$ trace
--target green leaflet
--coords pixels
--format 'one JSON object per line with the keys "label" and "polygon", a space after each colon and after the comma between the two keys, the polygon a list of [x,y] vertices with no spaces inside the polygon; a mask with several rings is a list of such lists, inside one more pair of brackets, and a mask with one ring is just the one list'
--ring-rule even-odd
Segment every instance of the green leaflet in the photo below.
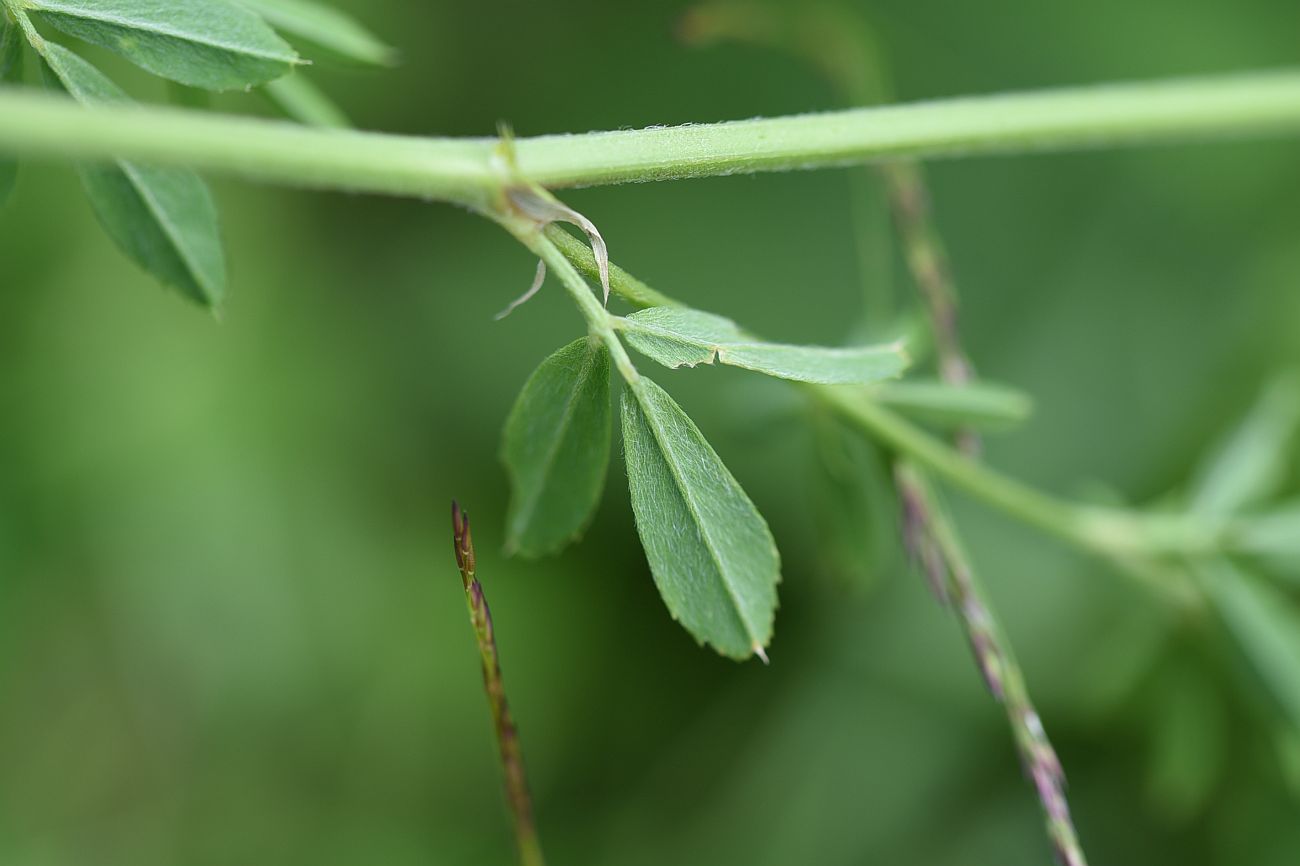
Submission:
{"label": "green leaflet", "polygon": [[1225,560],[1210,562],[1201,570],[1202,584],[1224,626],[1256,680],[1263,686],[1280,710],[1288,728],[1300,732],[1300,612],[1292,600],[1270,584],[1238,569]]}
{"label": "green leaflet", "polygon": [[504,432],[502,457],[512,481],[512,498],[507,519],[507,549],[532,557],[556,552],[584,529],[599,502],[609,458],[611,427],[609,353],[604,345],[585,336],[555,352],[540,365],[525,385],[510,414]]}
{"label": "green leaflet", "polygon": [[267,84],[264,89],[265,95],[288,117],[304,125],[326,128],[346,129],[353,125],[344,112],[322,91],[300,72],[295,72]]}
{"label": "green leaflet", "polygon": [[392,65],[396,59],[396,51],[368,30],[352,17],[335,8],[305,0],[238,0],[244,5],[249,7],[282,33],[295,37],[340,59],[368,65]]}
{"label": "green leaflet", "polygon": [[960,386],[934,381],[909,380],[895,383],[883,383],[872,388],[870,395],[873,400],[916,419],[952,428],[971,427],[983,430],[1010,428],[1026,420],[1032,412],[1032,399],[1023,392],[1007,386],[986,382],[973,382]]}
{"label": "green leaflet", "polygon": [[[20,80],[22,72],[22,53],[23,38],[18,26],[10,20],[0,7],[0,84],[5,85],[15,84]],[[0,206],[4,205],[11,195],[16,184],[18,168],[16,161],[6,158],[0,158]]]}
{"label": "green leaflet", "polygon": [[1266,388],[1256,404],[1237,428],[1228,435],[1201,469],[1193,485],[1192,510],[1204,514],[1227,514],[1265,501],[1273,495],[1285,478],[1300,422],[1300,376],[1292,373],[1277,378]]}
{"label": "green leaflet", "polygon": [[764,519],[699,431],[671,397],[645,377],[623,393],[622,425],[631,499],[637,526],[654,579],[670,612],[694,637],[727,656],[741,660],[762,651],[771,638],[777,600],[776,587],[780,579],[779,554]]}
{"label": "green leaflet", "polygon": [[[122,162],[79,166],[86,193],[102,225],[113,240],[131,258],[157,278],[204,305],[215,306],[221,301],[225,287],[225,265],[218,232],[216,209],[206,185],[194,173],[184,170],[149,168]],[[129,99],[96,68],[61,46],[47,41],[43,50],[47,71],[53,75],[53,82],[82,103],[122,103]]]}
{"label": "green leaflet", "polygon": [[839,348],[807,347],[759,342],[746,335],[729,319],[693,310],[664,307],[654,307],[631,314],[617,322],[632,346],[655,361],[671,368],[713,363],[715,359],[723,363],[790,380],[826,384],[865,384],[900,375],[908,362],[900,344],[869,347]]}
{"label": "green leaflet", "polygon": [[203,0],[199,2],[176,2],[172,0],[24,0],[25,6],[62,32],[114,51],[152,73],[190,86],[213,90],[247,89],[288,73],[300,58],[255,12],[225,0]]}

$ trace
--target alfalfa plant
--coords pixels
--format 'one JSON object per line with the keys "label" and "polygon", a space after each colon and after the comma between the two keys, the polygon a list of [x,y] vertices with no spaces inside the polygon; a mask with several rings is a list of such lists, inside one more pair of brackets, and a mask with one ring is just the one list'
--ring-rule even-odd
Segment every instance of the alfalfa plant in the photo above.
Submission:
{"label": "alfalfa plant", "polygon": [[[1010,421],[1025,408],[1014,392],[973,382],[958,340],[946,269],[924,211],[923,187],[907,160],[1210,138],[1300,134],[1300,71],[963,99],[707,125],[533,138],[438,139],[402,137],[139,106],[79,56],[45,36],[55,30],[104,47],[181,87],[214,90],[264,87],[297,118],[338,126],[342,116],[302,80],[299,55],[275,31],[362,63],[386,62],[391,53],[353,22],[305,0],[213,0],[200,4],[122,0],[3,0],[3,73],[8,84],[18,79],[25,44],[38,56],[47,84],[80,102],[7,87],[0,93],[0,153],[78,160],[90,199],[113,240],[151,274],[202,305],[216,307],[225,289],[225,269],[212,199],[194,171],[225,172],[264,182],[415,197],[457,204],[497,223],[541,260],[531,293],[552,273],[577,306],[586,331],[541,363],[506,421],[504,457],[515,490],[506,528],[510,546],[524,555],[555,552],[576,537],[592,515],[610,457],[612,383],[622,388],[619,424],[637,527],[653,576],[670,612],[696,639],[737,660],[767,653],[776,611],[781,562],[767,524],[698,428],[628,352],[667,367],[722,363],[790,381],[849,434],[877,447],[891,462],[907,540],[941,597],[954,604],[990,688],[1005,704],[1022,756],[1042,799],[1057,856],[1071,864],[1084,862],[1063,798],[1060,771],[1009,649],[935,490],[943,482],[1083,550],[1105,558],[1183,611],[1203,613],[1239,652],[1274,708],[1261,726],[1288,755],[1300,738],[1300,625],[1283,589],[1265,577],[1300,561],[1300,506],[1278,502],[1277,466],[1290,457],[1298,415],[1295,386],[1281,385],[1206,465],[1178,509],[1108,507],[1063,500],[1023,484],[978,460],[974,429],[984,420]],[[757,338],[728,318],[697,310],[651,288],[611,263],[596,222],[566,206],[554,193],[565,187],[854,164],[880,164],[927,316],[926,339],[832,348],[785,345]],[[924,356],[926,341],[936,346],[940,378],[893,381]],[[12,163],[0,170],[0,193],[12,185]],[[612,295],[633,309],[619,316],[607,308]],[[925,427],[958,431],[956,447]],[[557,224],[577,224],[585,243]],[[853,101],[878,101],[879,89]]]}

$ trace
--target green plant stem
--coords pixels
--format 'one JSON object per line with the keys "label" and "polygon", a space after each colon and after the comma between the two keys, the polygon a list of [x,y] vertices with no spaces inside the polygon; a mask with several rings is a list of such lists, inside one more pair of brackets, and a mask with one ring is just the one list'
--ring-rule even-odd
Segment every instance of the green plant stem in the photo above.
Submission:
{"label": "green plant stem", "polygon": [[[1300,70],[967,98],[726,123],[519,139],[515,144],[519,172],[531,182],[553,188],[832,166],[893,160],[1111,146],[1223,136],[1295,135],[1300,132]],[[0,91],[0,152],[38,158],[124,159],[242,175],[257,180],[321,188],[383,193],[449,201],[481,209],[490,207],[506,181],[492,139],[419,138],[336,130],[305,129],[291,124],[157,107],[81,107],[56,96]]]}
{"label": "green plant stem", "polygon": [[476,560],[468,515],[453,501],[452,508],[453,538],[456,561],[462,577],[471,624],[474,629],[481,658],[484,683],[497,737],[508,802],[513,816],[520,862],[521,866],[543,866],[544,862],[535,823],[518,732],[510,713],[501,672],[492,616],[481,585],[476,577]]}

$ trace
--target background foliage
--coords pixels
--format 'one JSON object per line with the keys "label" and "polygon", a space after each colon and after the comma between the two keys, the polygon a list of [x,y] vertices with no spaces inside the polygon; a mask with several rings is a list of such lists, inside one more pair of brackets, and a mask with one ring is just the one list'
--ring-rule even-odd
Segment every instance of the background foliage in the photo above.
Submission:
{"label": "background foliage", "polygon": [[[975,676],[960,634],[917,578],[886,559],[871,582],[844,576],[817,539],[829,492],[814,483],[814,440],[785,387],[728,368],[656,373],[708,436],[768,519],[783,554],[782,606],[770,667],[739,666],[701,650],[667,617],[643,560],[617,470],[585,542],[538,564],[501,558],[507,479],[497,457],[501,424],[528,373],[583,326],[556,285],[499,325],[490,317],[527,285],[534,262],[495,228],[451,209],[376,199],[310,195],[217,182],[232,275],[223,324],[156,288],[100,234],[71,169],[26,166],[0,226],[0,861],[13,864],[500,863],[512,856],[491,737],[445,523],[453,494],[475,513],[480,564],[530,768],[543,839],[554,863],[819,863],[1043,863],[1049,854],[1002,719]],[[1021,430],[988,439],[989,461],[1057,492],[1145,502],[1186,481],[1192,461],[1248,408],[1272,371],[1300,363],[1300,165],[1287,141],[973,161],[930,168],[938,216],[964,293],[964,337],[983,374],[1031,391],[1037,413]],[[1225,654],[1103,567],[979,507],[954,502],[1070,777],[1076,821],[1094,863],[1293,863],[1300,855],[1299,800]],[[403,51],[398,71],[311,70],[364,128],[483,135],[504,118],[525,134],[790,113],[837,104],[816,73],[785,57],[733,45],[694,52],[673,39],[678,4],[345,3]],[[598,221],[616,259],[659,288],[783,340],[836,343],[862,307],[845,172],[824,172],[592,190],[565,199]],[[970,4],[901,1],[864,4],[891,46],[898,93],[905,99],[1300,63],[1294,3]],[[164,87],[106,52],[84,52],[136,96],[163,99]],[[217,97],[219,109],[264,111],[255,96]]]}

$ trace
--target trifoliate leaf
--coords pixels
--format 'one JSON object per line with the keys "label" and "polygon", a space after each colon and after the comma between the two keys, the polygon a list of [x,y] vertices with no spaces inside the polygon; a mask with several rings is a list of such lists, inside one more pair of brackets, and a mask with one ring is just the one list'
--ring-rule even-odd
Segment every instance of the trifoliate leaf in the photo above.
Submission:
{"label": "trifoliate leaf", "polygon": [[[225,264],[220,242],[215,205],[208,190],[198,176],[189,171],[146,167],[123,161],[78,167],[86,193],[106,232],[126,254],[163,283],[173,287],[202,304],[215,307],[223,297],[225,286]],[[82,103],[124,103],[127,96],[94,67],[62,46],[46,41],[44,53],[48,78]]]}
{"label": "trifoliate leaf", "polygon": [[300,61],[296,53],[255,12],[226,0],[202,0],[198,2],[178,2],[166,0],[24,0],[24,6],[60,31],[111,50],[156,75],[195,87],[219,91],[254,87],[288,73]]}
{"label": "trifoliate leaf", "polygon": [[771,638],[780,576],[779,555],[765,520],[694,424],[663,389],[644,377],[623,392],[622,425],[631,499],[639,532],[654,579],[670,612],[694,637],[727,656],[739,659],[760,654]]}
{"label": "trifoliate leaf", "polygon": [[609,353],[603,344],[584,337],[555,352],[543,362],[526,383],[511,412],[505,428],[502,455],[512,482],[512,497],[507,519],[507,549],[533,557],[556,552],[584,529],[599,502],[609,459],[611,427]]}
{"label": "trifoliate leaf", "polygon": [[397,52],[349,15],[333,7],[303,0],[238,0],[244,5],[250,7],[276,29],[294,39],[324,50],[328,54],[339,59],[367,65],[390,65],[395,62]]}
{"label": "trifoliate leaf", "polygon": [[670,368],[718,362],[789,380],[826,384],[866,384],[900,375],[907,363],[906,355],[899,343],[876,346],[845,348],[808,347],[760,342],[746,335],[730,319],[694,310],[663,307],[654,307],[634,313],[618,321],[618,326],[625,331],[629,344],[652,359]]}

